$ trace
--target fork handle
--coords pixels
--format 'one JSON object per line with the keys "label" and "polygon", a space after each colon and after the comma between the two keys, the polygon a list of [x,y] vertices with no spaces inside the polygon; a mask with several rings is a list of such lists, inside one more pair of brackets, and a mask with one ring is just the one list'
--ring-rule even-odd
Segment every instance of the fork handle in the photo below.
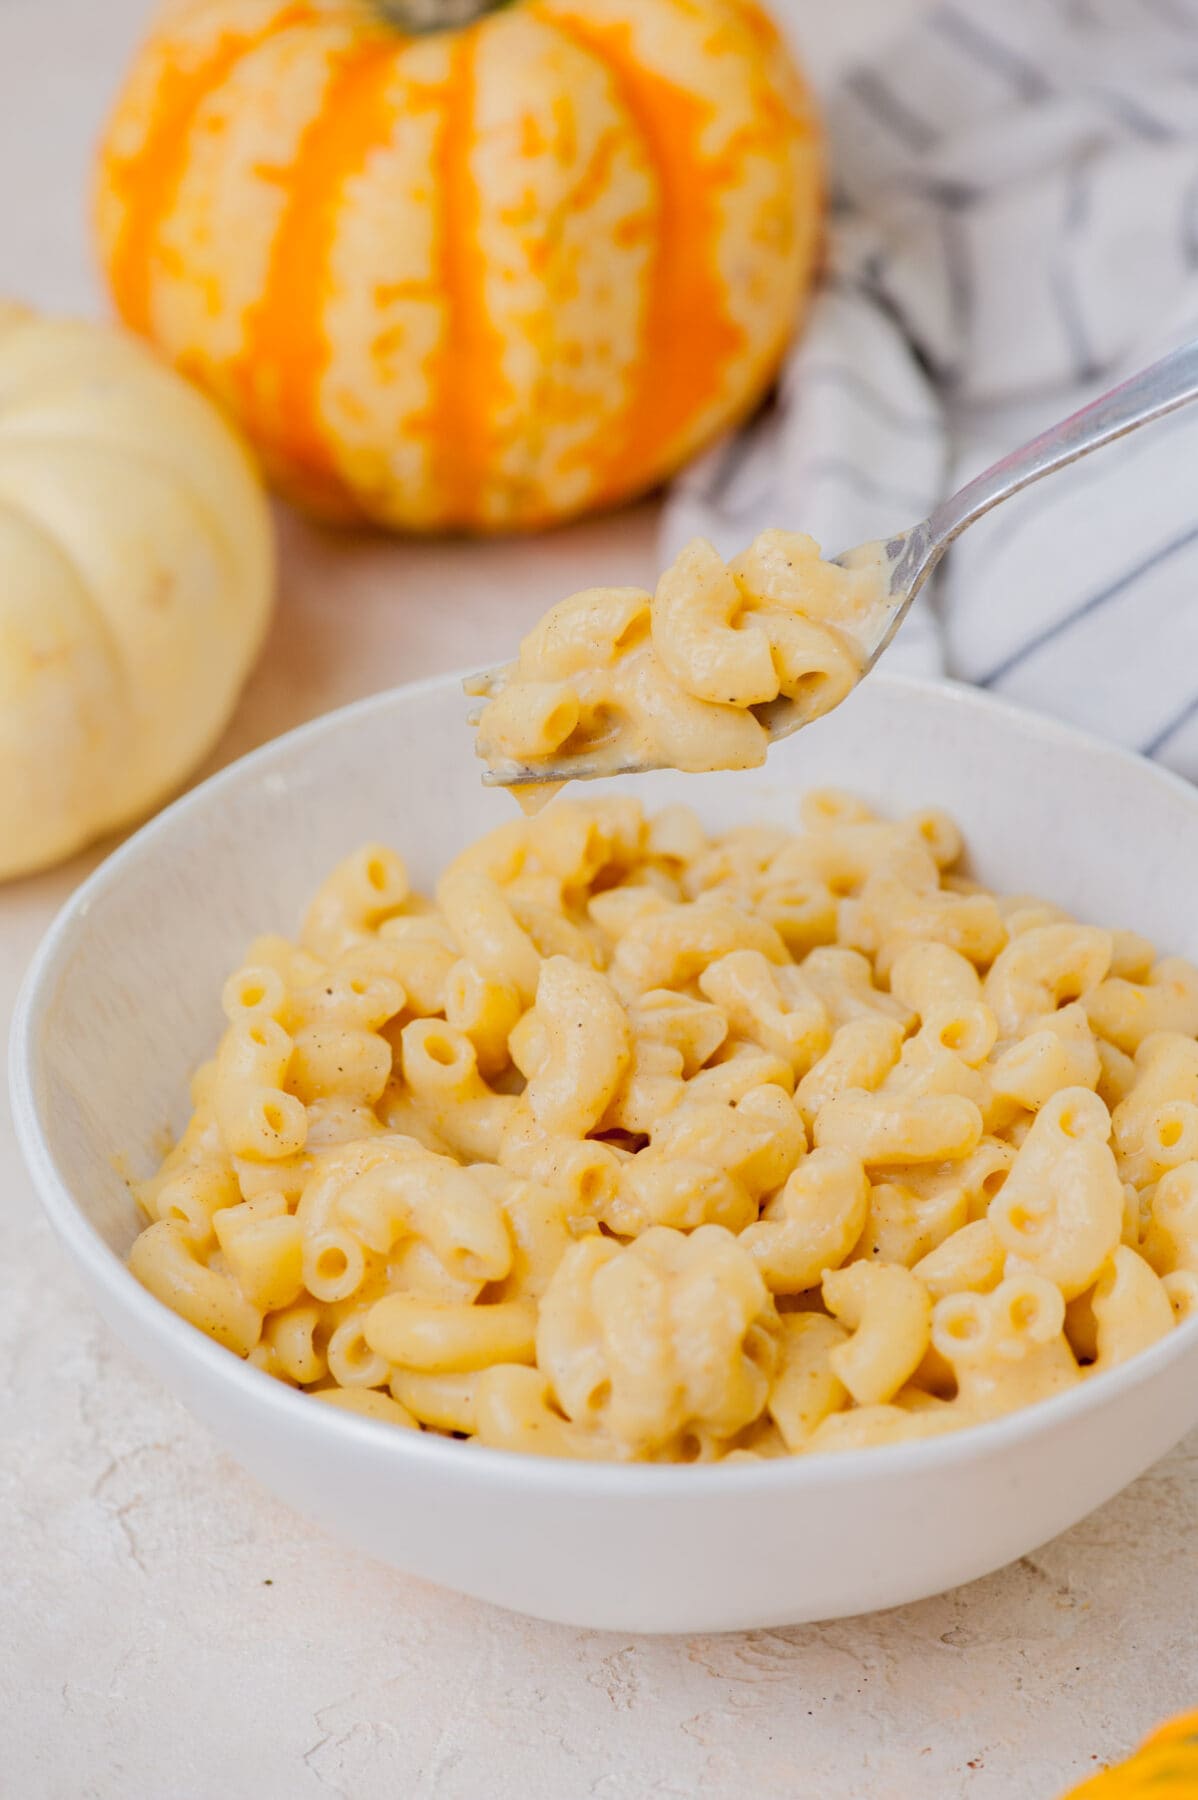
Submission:
{"label": "fork handle", "polygon": [[1198,339],[1185,344],[1005,456],[937,506],[928,518],[930,561],[935,562],[959,533],[995,506],[1046,475],[1198,398]]}

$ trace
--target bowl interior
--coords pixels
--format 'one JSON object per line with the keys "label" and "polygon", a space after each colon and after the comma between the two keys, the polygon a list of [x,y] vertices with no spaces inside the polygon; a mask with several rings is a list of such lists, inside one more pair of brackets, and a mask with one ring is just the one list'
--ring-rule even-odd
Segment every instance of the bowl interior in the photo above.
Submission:
{"label": "bowl interior", "polygon": [[[144,829],[99,871],[63,913],[30,974],[14,1048],[43,1156],[110,1249],[124,1255],[139,1223],[124,1178],[148,1173],[186,1117],[187,1079],[221,1031],[220,988],[252,937],[265,930],[293,931],[308,897],[335,861],[369,838],[394,844],[424,888],[463,844],[512,815],[510,798],[480,785],[456,679],[446,678],[376,697],[292,734],[215,778]],[[949,809],[965,829],[973,872],[1002,891],[1039,893],[1090,920],[1143,930],[1164,949],[1198,956],[1198,792],[1148,764],[965,690],[875,675],[832,717],[778,745],[761,773],[692,777],[664,774],[601,786],[630,788],[650,807],[683,799],[717,829],[756,820],[792,823],[798,793],[820,784],[847,787],[888,813],[935,805]]]}

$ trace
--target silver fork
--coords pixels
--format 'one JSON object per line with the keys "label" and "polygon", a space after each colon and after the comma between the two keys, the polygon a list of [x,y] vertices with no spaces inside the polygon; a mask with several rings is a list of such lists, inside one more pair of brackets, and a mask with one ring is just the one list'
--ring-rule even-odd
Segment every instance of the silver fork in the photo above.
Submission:
{"label": "silver fork", "polygon": [[[1198,340],[1190,341],[1003,457],[937,506],[927,518],[878,545],[862,546],[831,559],[842,566],[859,566],[865,557],[880,564],[885,602],[876,641],[867,646],[862,674],[869,672],[893,638],[916,597],[952,543],[968,527],[1004,501],[1049,474],[1198,398]],[[554,765],[520,766],[510,772],[484,772],[483,782],[515,786],[568,780],[610,770],[589,769],[584,755]],[[788,736],[810,720],[810,714],[798,704],[782,698],[754,711],[767,727],[772,742]],[[466,692],[485,700],[502,685],[508,670],[498,669],[467,679]],[[631,773],[654,765],[630,763],[618,772]]]}

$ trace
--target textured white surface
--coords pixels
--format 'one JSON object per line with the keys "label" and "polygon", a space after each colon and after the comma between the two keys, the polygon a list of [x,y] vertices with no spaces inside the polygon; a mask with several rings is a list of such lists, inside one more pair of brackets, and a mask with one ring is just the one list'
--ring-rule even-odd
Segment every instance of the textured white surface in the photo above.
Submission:
{"label": "textured white surface", "polygon": [[[302,1800],[337,1794],[359,1800],[641,1800],[641,1796],[848,1800],[1043,1800],[1130,1744],[1160,1715],[1197,1699],[1198,1442],[1194,1439],[1121,1497],[1033,1558],[956,1594],[871,1619],[714,1639],[629,1640],[534,1624],[411,1582],[341,1548],[266,1497],[103,1331],[37,1215],[0,1098],[0,1526],[7,1553],[0,1623],[0,1711],[5,1791],[39,1800],[207,1800],[216,1794]],[[286,597],[270,654],[222,754],[226,757],[332,704],[398,680],[498,654],[550,598],[593,579],[648,579],[655,519],[650,507],[526,546],[400,548],[287,529]],[[82,220],[89,141],[143,8],[140,0],[0,0],[0,289],[68,309],[96,306]],[[85,871],[83,864],[0,892],[0,1024],[5,1024],[21,969],[54,908]],[[895,0],[847,0],[837,9],[791,0],[827,67],[848,31],[899,13]]]}

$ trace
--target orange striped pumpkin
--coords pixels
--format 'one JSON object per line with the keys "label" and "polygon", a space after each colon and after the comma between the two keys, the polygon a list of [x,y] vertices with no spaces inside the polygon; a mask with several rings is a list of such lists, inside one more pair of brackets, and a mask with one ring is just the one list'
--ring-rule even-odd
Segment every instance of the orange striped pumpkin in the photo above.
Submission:
{"label": "orange striped pumpkin", "polygon": [[792,333],[818,248],[820,153],[808,95],[775,30],[751,0],[357,0],[173,0],[136,60],[107,132],[99,169],[98,224],[103,256],[120,313],[236,416],[282,489],[323,515],[418,529],[525,529],[618,501],[657,483],[760,398]]}

